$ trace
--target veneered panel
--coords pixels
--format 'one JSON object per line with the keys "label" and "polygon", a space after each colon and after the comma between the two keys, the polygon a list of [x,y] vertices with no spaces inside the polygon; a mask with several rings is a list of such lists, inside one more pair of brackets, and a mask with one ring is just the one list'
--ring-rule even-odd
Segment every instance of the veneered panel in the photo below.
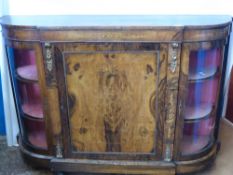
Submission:
{"label": "veneered panel", "polygon": [[148,153],[153,152],[156,142],[155,136],[156,128],[156,110],[157,57],[157,52],[131,52],[104,51],[106,52],[74,53],[64,53],[65,56],[66,78],[69,112],[69,120],[72,146],[74,150],[84,152],[131,152]]}

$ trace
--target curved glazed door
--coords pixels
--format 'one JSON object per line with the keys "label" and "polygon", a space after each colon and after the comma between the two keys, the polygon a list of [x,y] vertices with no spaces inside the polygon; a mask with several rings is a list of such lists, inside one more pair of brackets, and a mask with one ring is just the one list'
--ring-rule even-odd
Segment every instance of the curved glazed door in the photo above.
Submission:
{"label": "curved glazed door", "polygon": [[193,157],[208,153],[211,149],[216,141],[217,137],[215,131],[219,124],[219,116],[217,116],[221,77],[223,59],[224,45],[223,41],[216,41],[212,42],[205,42],[184,44],[181,63],[182,63],[181,69],[180,88],[180,98],[179,102],[182,107],[180,112],[180,116],[183,120],[183,123],[181,129],[183,129],[180,139],[181,141],[179,149],[180,151],[179,153],[183,160],[184,159]]}
{"label": "curved glazed door", "polygon": [[31,43],[12,41],[14,42],[7,41],[7,45],[6,47],[7,51],[12,83],[13,87],[13,91],[16,103],[16,107],[18,116],[18,120],[20,128],[19,141],[23,146],[31,151],[38,153],[44,154],[48,154],[50,150],[50,141],[48,137],[49,133],[47,129],[48,124],[44,100],[45,89],[44,86],[44,77],[43,73],[41,48],[39,43]]}
{"label": "curved glazed door", "polygon": [[162,45],[151,43],[94,43],[86,44],[76,43],[74,44],[56,44],[53,47],[57,63],[57,77],[59,88],[61,105],[63,108],[61,111],[64,130],[63,133],[65,149],[65,156],[70,157],[87,157],[96,158],[100,157],[108,159],[114,156],[120,157],[126,159],[137,158],[146,158],[154,159],[161,158],[163,131],[165,87],[167,56],[167,45]]}

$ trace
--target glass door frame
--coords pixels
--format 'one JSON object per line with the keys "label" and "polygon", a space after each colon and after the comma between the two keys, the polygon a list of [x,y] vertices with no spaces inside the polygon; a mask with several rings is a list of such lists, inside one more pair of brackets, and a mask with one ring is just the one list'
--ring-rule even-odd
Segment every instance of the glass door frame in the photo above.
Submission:
{"label": "glass door frame", "polygon": [[[9,70],[13,92],[14,99],[16,107],[16,110],[19,128],[19,134],[18,143],[24,147],[28,150],[39,154],[50,155],[52,154],[52,143],[50,137],[53,134],[50,132],[49,123],[49,118],[48,120],[45,98],[43,97],[46,97],[45,78],[43,62],[42,48],[40,42],[29,42],[5,40],[5,45],[6,51]],[[11,49],[18,49],[18,50],[22,49],[29,50],[33,50],[35,53],[35,59],[38,77],[38,81],[37,82],[40,90],[43,114],[43,120],[45,127],[45,136],[47,144],[47,148],[43,148],[32,145],[32,144],[25,140],[24,130],[23,123],[20,112],[19,107],[19,102],[17,99],[17,95],[15,94],[19,94],[15,88],[15,83],[16,79],[15,74],[11,68],[11,63],[10,59],[14,59],[13,55],[9,55],[12,53],[8,53],[8,48]],[[33,80],[30,82],[33,83]]]}
{"label": "glass door frame", "polygon": [[[175,141],[174,158],[176,160],[184,161],[189,160],[196,159],[206,155],[214,149],[217,149],[218,139],[218,137],[216,131],[220,125],[219,120],[218,118],[222,116],[217,116],[219,108],[219,99],[222,76],[222,72],[224,57],[224,53],[226,42],[226,40],[222,39],[220,40],[209,41],[197,42],[183,43],[182,47],[181,60],[180,74],[179,87],[178,103],[176,125]],[[212,117],[215,117],[214,122],[215,122],[214,126],[213,133],[214,140],[200,151],[196,153],[187,155],[182,155],[181,145],[183,134],[184,122],[183,113],[186,103],[186,98],[188,91],[188,85],[189,79],[188,81],[189,69],[189,63],[190,55],[191,51],[214,49],[215,48],[220,48],[221,56],[221,60],[219,72],[220,76],[219,76],[217,92],[215,103],[216,106],[214,110],[214,116]]]}

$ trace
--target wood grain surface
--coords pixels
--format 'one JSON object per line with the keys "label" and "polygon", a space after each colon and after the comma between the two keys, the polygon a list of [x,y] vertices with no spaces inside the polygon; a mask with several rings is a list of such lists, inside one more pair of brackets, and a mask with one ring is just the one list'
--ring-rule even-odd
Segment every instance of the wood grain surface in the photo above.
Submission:
{"label": "wood grain surface", "polygon": [[148,153],[153,151],[155,143],[156,120],[155,105],[156,89],[157,61],[155,52],[97,52],[95,53],[81,53],[65,54],[66,70],[66,80],[67,86],[71,136],[73,146],[77,151],[100,152],[139,152]]}

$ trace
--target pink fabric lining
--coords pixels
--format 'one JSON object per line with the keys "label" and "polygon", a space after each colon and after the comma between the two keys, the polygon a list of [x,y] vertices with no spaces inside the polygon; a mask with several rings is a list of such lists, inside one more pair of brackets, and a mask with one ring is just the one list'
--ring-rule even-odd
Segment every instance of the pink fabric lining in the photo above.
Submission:
{"label": "pink fabric lining", "polygon": [[22,108],[23,112],[27,114],[36,118],[43,118],[43,106],[42,104],[40,92],[39,85],[35,83],[27,83],[19,82],[19,86],[21,98]]}
{"label": "pink fabric lining", "polygon": [[35,52],[36,51],[32,50],[27,49],[29,50],[23,49],[25,50],[19,49],[14,49],[15,62],[16,68],[23,66],[30,65],[36,65],[36,57]]}
{"label": "pink fabric lining", "polygon": [[29,142],[30,143],[35,146],[43,148],[47,148],[47,144],[45,130],[45,125],[44,121],[40,121],[30,120],[27,118],[23,118],[24,124],[24,125],[26,132],[27,138]]}
{"label": "pink fabric lining", "polygon": [[29,104],[23,104],[22,107],[23,112],[28,115],[36,118],[43,118],[43,112],[41,103],[36,104],[32,104],[28,103]]}

